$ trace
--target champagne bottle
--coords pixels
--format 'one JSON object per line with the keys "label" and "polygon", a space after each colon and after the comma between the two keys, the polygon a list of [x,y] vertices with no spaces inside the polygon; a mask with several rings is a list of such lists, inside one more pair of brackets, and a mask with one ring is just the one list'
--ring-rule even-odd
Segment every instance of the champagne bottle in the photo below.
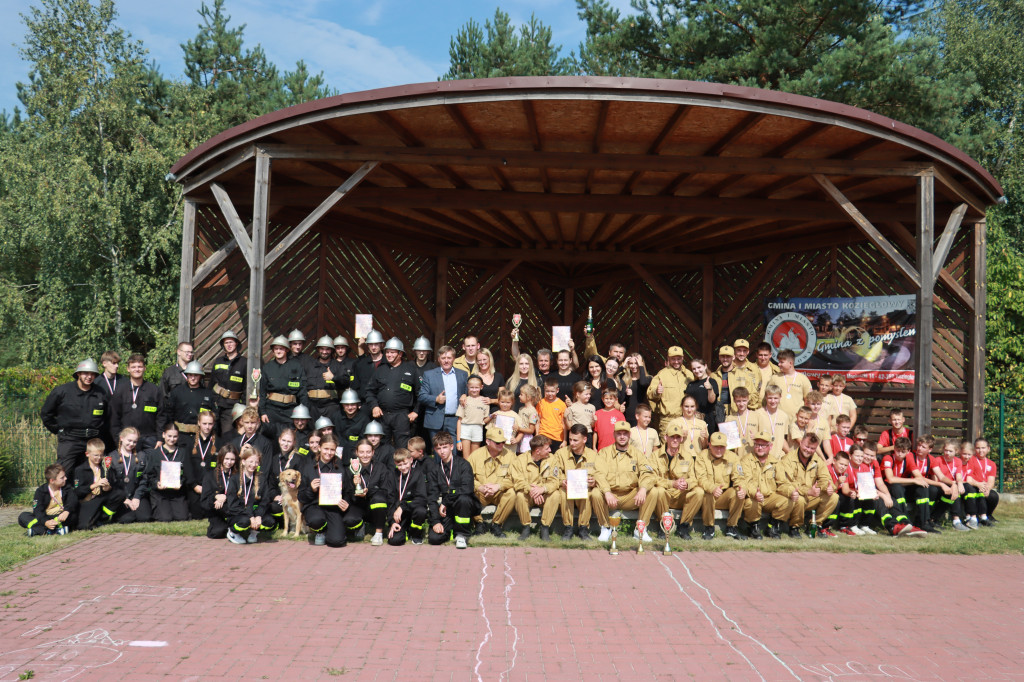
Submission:
{"label": "champagne bottle", "polygon": [[812,515],[811,524],[809,530],[809,537],[813,538],[817,537],[819,531],[818,526],[816,520],[816,510],[812,510]]}
{"label": "champagne bottle", "polygon": [[588,306],[588,313],[587,322],[585,327],[585,331],[587,335],[593,335],[594,330],[593,315],[593,308]]}

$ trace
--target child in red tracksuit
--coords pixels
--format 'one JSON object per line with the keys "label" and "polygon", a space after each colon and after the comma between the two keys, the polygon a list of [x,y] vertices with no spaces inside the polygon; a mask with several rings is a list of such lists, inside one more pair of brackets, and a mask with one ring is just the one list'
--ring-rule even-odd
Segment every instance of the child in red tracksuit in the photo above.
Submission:
{"label": "child in red tracksuit", "polygon": [[930,474],[941,490],[941,495],[936,504],[934,518],[943,519],[947,511],[951,512],[953,529],[960,531],[969,531],[970,529],[961,519],[964,513],[963,506],[965,487],[963,480],[963,470],[961,462],[957,456],[957,443],[951,439],[943,443],[941,456],[932,457]]}
{"label": "child in red tracksuit", "polygon": [[910,454],[911,444],[909,438],[896,438],[892,452],[883,456],[882,465],[884,480],[893,498],[892,514],[887,510],[883,514],[882,521],[883,523],[894,514],[896,522],[891,531],[894,535],[918,537],[926,536],[926,531],[911,524],[907,515],[908,495],[907,489],[911,486],[926,488],[930,485],[921,475],[913,458]]}
{"label": "child in red tracksuit", "polygon": [[967,512],[970,518],[966,525],[971,528],[976,528],[980,525],[985,526],[992,526],[996,521],[991,515],[999,502],[999,495],[995,488],[997,468],[994,462],[988,458],[990,447],[988,441],[982,437],[974,442],[974,454],[969,460],[964,474]]}

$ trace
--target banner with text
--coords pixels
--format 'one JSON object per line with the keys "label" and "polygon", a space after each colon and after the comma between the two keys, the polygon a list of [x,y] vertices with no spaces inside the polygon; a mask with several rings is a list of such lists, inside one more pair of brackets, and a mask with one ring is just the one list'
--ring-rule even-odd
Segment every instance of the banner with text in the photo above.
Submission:
{"label": "banner with text", "polygon": [[814,379],[825,374],[842,374],[850,381],[877,383],[887,382],[913,384],[916,325],[916,298],[911,295],[851,298],[776,298],[767,300],[765,311],[765,339],[773,348],[773,358],[777,360],[779,351],[787,349],[796,353],[796,369]]}

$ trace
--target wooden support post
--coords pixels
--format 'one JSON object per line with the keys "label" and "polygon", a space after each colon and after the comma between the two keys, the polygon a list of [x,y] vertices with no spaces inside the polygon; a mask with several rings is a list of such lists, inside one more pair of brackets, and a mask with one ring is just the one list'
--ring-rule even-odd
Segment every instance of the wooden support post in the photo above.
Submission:
{"label": "wooden support post", "polygon": [[967,204],[961,204],[952,213],[941,235],[933,256],[934,278],[939,278],[955,238],[968,207]]}
{"label": "wooden support post", "polygon": [[249,264],[253,265],[252,242],[226,190],[220,184],[212,183],[211,190],[234,237],[238,247]]}
{"label": "wooden support post", "polygon": [[193,306],[193,277],[195,261],[196,221],[196,203],[191,200],[185,200],[184,205],[179,301],[178,342],[187,341],[191,342]]}
{"label": "wooden support post", "polygon": [[712,357],[714,340],[712,336],[714,304],[714,266],[709,263],[704,266],[702,279],[703,283],[702,306],[701,345],[703,357],[710,366],[714,364]]}
{"label": "wooden support post", "polygon": [[925,175],[918,178],[916,247],[917,255],[917,270],[920,280],[920,285],[917,290],[916,317],[916,348],[914,414],[913,430],[920,434],[930,434],[932,423],[932,365],[934,322],[934,291],[935,277],[933,265],[934,233],[934,176]]}
{"label": "wooden support post", "polygon": [[984,421],[986,337],[986,278],[987,274],[986,223],[984,219],[974,225],[973,235],[972,268],[973,299],[975,304],[971,320],[968,339],[968,373],[967,378],[968,400],[968,432],[970,440],[983,436]]}
{"label": "wooden support post", "polygon": [[265,282],[266,277],[265,266],[269,203],[270,167],[270,157],[260,153],[256,159],[256,167],[253,206],[253,220],[252,224],[250,274],[248,336],[247,358],[250,375],[247,379],[247,390],[252,391],[251,370],[262,366],[262,349]]}
{"label": "wooden support post", "polygon": [[436,277],[435,320],[434,340],[435,358],[437,357],[437,349],[446,343],[447,327],[447,301],[448,279],[448,258],[444,256],[439,256],[436,263]]}

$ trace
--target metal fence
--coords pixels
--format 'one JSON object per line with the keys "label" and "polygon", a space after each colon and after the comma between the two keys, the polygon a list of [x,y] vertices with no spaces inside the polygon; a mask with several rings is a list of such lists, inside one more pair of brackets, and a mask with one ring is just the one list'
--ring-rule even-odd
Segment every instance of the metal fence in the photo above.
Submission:
{"label": "metal fence", "polygon": [[986,394],[985,409],[985,434],[989,441],[993,451],[990,457],[998,463],[999,473],[999,491],[1024,492],[1024,398],[1016,398],[1008,396],[1004,393]]}

